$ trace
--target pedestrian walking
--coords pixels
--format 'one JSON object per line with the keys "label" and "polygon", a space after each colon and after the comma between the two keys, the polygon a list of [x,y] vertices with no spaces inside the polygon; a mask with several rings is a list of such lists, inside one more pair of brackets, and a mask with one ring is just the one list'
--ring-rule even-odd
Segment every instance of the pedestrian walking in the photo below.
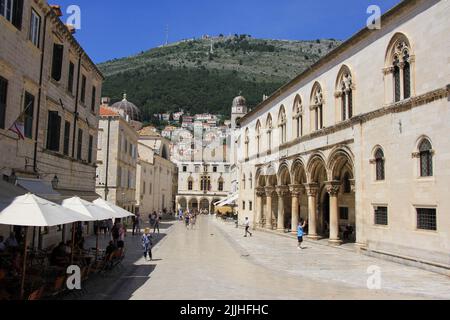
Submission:
{"label": "pedestrian walking", "polygon": [[196,225],[197,215],[195,214],[193,214],[190,222],[191,226],[191,229],[194,229],[195,225]]}
{"label": "pedestrian walking", "polygon": [[304,249],[302,246],[304,233],[304,229],[306,225],[306,221],[305,221],[302,219],[300,219],[300,221],[298,225],[297,233],[298,239],[298,248],[299,250]]}
{"label": "pedestrian walking", "polygon": [[190,222],[190,215],[191,214],[187,213],[185,215],[185,224],[187,229],[189,228]]}
{"label": "pedestrian walking", "polygon": [[144,256],[145,260],[147,260],[147,256],[149,256],[151,262],[152,260],[152,245],[153,245],[149,228],[146,228],[143,235],[142,236],[142,244],[144,251]]}
{"label": "pedestrian walking", "polygon": [[136,213],[136,234],[139,234],[141,231],[141,220],[139,212],[137,215]]}
{"label": "pedestrian walking", "polygon": [[249,219],[247,216],[245,219],[244,225],[245,229],[245,233],[244,237],[247,237],[247,234],[250,234],[250,237],[252,237],[252,233],[249,231],[250,227],[250,224]]}
{"label": "pedestrian walking", "polygon": [[156,215],[154,218],[153,233],[156,233],[156,230],[158,230],[158,234],[160,233],[159,226],[161,218],[160,215]]}

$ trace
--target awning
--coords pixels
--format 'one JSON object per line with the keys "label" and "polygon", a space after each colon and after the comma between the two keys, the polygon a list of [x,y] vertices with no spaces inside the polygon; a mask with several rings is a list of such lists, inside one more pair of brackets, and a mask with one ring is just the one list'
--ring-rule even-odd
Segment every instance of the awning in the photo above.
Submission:
{"label": "awning", "polygon": [[238,194],[235,194],[231,196],[214,204],[217,208],[219,207],[223,207],[229,205],[231,205],[235,204],[235,201],[238,200],[239,196]]}
{"label": "awning", "polygon": [[27,191],[26,190],[22,188],[7,182],[3,180],[0,180],[0,211],[1,211],[11,204],[16,197],[21,196],[27,193]]}
{"label": "awning", "polygon": [[16,184],[21,187],[33,194],[46,199],[57,203],[61,203],[61,194],[55,191],[52,186],[50,182],[47,182],[39,179],[21,178],[17,178]]}

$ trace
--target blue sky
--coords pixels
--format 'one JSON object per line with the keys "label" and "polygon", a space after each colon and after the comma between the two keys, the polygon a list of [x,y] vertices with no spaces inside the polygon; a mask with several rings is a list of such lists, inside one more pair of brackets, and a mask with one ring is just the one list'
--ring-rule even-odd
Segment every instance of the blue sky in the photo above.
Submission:
{"label": "blue sky", "polygon": [[320,38],[332,38],[345,40],[364,26],[369,15],[366,13],[368,6],[374,4],[379,5],[383,12],[398,4],[400,0],[270,0],[136,0],[60,0],[54,2],[61,5],[64,13],[69,5],[78,5],[81,9],[81,30],[77,30],[76,37],[87,52],[96,63],[138,53],[165,43],[165,28],[169,25],[169,42],[201,36],[205,34],[214,35],[225,34],[249,34],[256,38],[300,40],[312,40]]}

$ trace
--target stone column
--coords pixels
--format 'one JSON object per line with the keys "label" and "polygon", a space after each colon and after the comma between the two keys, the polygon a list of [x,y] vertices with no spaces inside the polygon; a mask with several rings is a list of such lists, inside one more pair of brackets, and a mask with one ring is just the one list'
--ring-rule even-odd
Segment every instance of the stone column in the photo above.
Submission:
{"label": "stone column", "polygon": [[285,214],[284,201],[284,197],[288,194],[289,190],[288,186],[278,186],[276,190],[277,191],[278,199],[278,208],[277,227],[277,231],[284,231],[284,220]]}
{"label": "stone column", "polygon": [[326,183],[326,187],[330,197],[330,234],[329,243],[333,245],[339,245],[343,242],[339,238],[339,224],[338,195],[340,187],[340,181],[332,181]]}
{"label": "stone column", "polygon": [[291,228],[291,232],[293,233],[297,233],[297,229],[299,221],[299,199],[301,195],[302,191],[302,186],[300,185],[290,185],[290,189],[292,200],[292,211]]}
{"label": "stone column", "polygon": [[264,213],[263,210],[263,197],[265,196],[265,192],[264,188],[257,188],[256,195],[256,220],[254,224],[255,227],[262,227],[261,223],[261,219]]}
{"label": "stone column", "polygon": [[270,186],[265,188],[266,196],[266,229],[272,229],[272,196],[275,191],[275,187]]}
{"label": "stone column", "polygon": [[316,240],[319,238],[317,234],[317,210],[316,206],[318,190],[319,188],[318,184],[314,183],[310,183],[312,184],[307,184],[305,185],[307,194],[308,196],[308,238],[313,239],[311,240]]}

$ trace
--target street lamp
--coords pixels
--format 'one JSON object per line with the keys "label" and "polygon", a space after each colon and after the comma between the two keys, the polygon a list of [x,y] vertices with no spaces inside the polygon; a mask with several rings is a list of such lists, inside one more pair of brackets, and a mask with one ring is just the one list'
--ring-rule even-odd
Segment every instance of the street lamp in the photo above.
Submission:
{"label": "street lamp", "polygon": [[51,181],[53,189],[57,189],[58,188],[59,180],[57,176],[55,175],[52,181]]}

